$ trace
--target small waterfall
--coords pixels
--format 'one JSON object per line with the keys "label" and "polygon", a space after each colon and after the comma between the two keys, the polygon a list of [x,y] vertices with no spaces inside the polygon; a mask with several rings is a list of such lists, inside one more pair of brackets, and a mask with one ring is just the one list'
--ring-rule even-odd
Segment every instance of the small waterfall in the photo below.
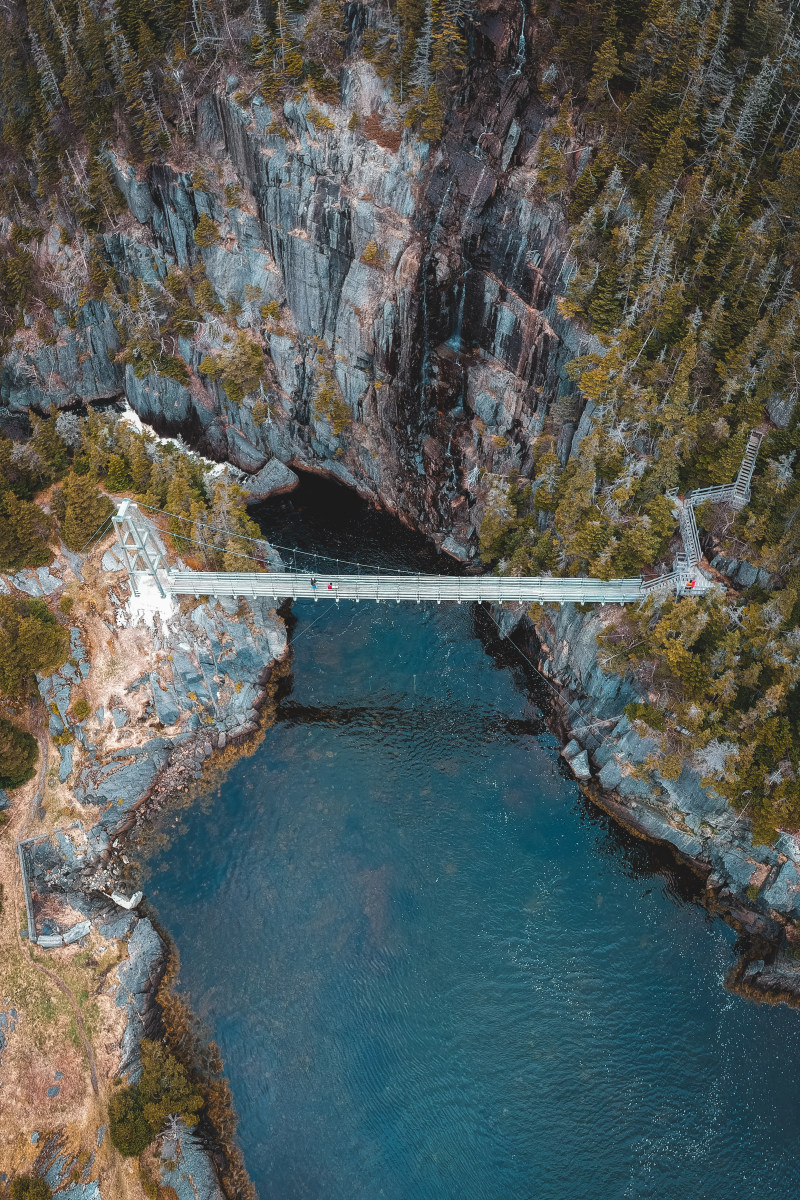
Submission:
{"label": "small waterfall", "polygon": [[525,37],[526,15],[526,10],[524,0],[520,0],[520,5],[522,12],[522,21],[518,44],[518,48],[515,61],[515,69],[514,74],[519,75],[526,61],[526,41]]}
{"label": "small waterfall", "polygon": [[448,340],[454,350],[460,351],[462,346],[462,333],[467,284],[467,279],[473,268],[465,253],[465,245],[468,234],[468,229],[476,199],[488,169],[485,163],[481,168],[473,191],[465,210],[461,224],[460,235],[462,273],[461,282],[461,290],[456,327]]}
{"label": "small waterfall", "polygon": [[422,273],[423,341],[423,350],[420,391],[421,419],[424,415],[422,409],[430,379],[430,331],[428,309],[429,270],[437,239],[438,233],[441,227],[444,210],[449,198],[454,183],[451,179],[440,205],[430,235],[430,248],[423,262]]}
{"label": "small waterfall", "polygon": [[473,269],[471,265],[462,254],[462,265],[463,271],[461,281],[461,288],[457,319],[455,328],[448,341],[452,348],[457,352],[461,350],[462,346],[462,339],[463,319],[465,306],[467,283],[467,278]]}
{"label": "small waterfall", "polygon": [[450,517],[449,507],[451,500],[459,494],[459,477],[452,451],[453,443],[453,434],[451,430],[448,438],[448,442],[445,453],[445,458],[448,465],[447,473],[439,493],[437,502],[440,514],[448,524]]}

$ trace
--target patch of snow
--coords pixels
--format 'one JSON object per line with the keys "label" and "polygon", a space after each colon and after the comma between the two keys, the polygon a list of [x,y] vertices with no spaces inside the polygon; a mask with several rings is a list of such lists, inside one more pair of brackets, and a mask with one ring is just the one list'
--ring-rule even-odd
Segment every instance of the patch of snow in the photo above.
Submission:
{"label": "patch of snow", "polygon": [[132,594],[126,604],[117,611],[117,624],[121,626],[132,626],[144,624],[151,628],[155,626],[155,619],[157,615],[165,627],[179,611],[175,597],[168,593],[162,597],[156,580],[152,576],[140,574],[137,578],[138,596]]}
{"label": "patch of snow", "polygon": [[229,478],[238,483],[241,479],[245,479],[245,473],[229,463],[221,463],[210,460],[191,448],[180,436],[174,437],[163,437],[158,435],[148,426],[144,424],[134,409],[127,407],[120,415],[119,420],[128,423],[138,434],[147,433],[152,436],[159,445],[176,447],[182,455],[203,466],[206,476],[213,480],[227,473]]}

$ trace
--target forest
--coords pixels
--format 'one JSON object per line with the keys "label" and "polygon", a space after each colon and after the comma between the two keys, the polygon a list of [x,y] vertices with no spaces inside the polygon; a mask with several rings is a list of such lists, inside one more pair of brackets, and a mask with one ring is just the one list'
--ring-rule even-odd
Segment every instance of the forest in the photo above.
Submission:
{"label": "forest", "polygon": [[[525,54],[516,67],[547,115],[537,144],[535,201],[558,212],[569,228],[569,284],[559,302],[561,318],[586,332],[588,348],[565,368],[593,423],[577,454],[561,464],[552,420],[538,441],[534,471],[524,486],[510,479],[504,504],[488,512],[480,532],[483,563],[500,571],[615,576],[668,568],[676,524],[664,493],[733,480],[751,428],[765,431],[751,503],[741,510],[709,505],[697,514],[707,544],[768,573],[773,585],[647,605],[609,622],[600,652],[608,670],[631,673],[644,697],[631,716],[661,747],[650,768],[675,778],[687,760],[750,821],[759,840],[800,823],[800,482],[797,478],[800,213],[800,42],[797,5],[786,0],[615,0],[538,0],[525,7]],[[358,56],[371,62],[403,113],[404,128],[372,131],[395,149],[401,136],[444,145],[460,107],[487,69],[481,5],[463,0],[392,0],[352,5],[329,0],[192,0],[31,1],[4,6],[0,62],[0,354],[23,327],[52,338],[52,310],[103,298],[113,312],[131,368],[180,381],[187,376],[178,341],[209,313],[231,324],[228,348],[200,364],[234,404],[260,391],[265,366],[257,335],[234,325],[241,312],[219,301],[201,266],[169,276],[159,294],[117,277],[100,236],[123,206],[111,162],[119,148],[141,167],[179,157],[193,144],[196,99],[236,68],[245,79],[236,98],[245,107],[258,98],[275,108],[295,94],[308,96],[318,129],[332,124],[322,109],[340,103],[341,65]],[[61,447],[50,420],[35,420],[24,448],[1,442],[4,569],[46,562],[55,522],[75,549],[106,503],[100,490],[129,491],[184,518],[201,544],[205,518],[227,532],[198,548],[199,561],[225,567],[253,533],[238,497],[209,495],[187,464],[172,475],[140,438],[116,433],[91,414],[80,447]],[[37,265],[42,231],[55,223],[85,263],[83,288],[73,301]],[[350,418],[334,390],[320,389],[319,411],[342,427]],[[194,233],[199,248],[220,236],[214,222],[203,216]],[[33,498],[55,484],[47,515]],[[264,306],[262,322],[279,322],[278,307]],[[259,398],[259,419],[270,420],[269,402]]]}

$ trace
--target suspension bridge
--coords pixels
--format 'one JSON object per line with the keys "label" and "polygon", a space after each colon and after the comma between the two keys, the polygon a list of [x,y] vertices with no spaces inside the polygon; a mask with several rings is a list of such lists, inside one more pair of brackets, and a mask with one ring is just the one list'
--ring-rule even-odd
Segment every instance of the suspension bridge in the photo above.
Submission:
{"label": "suspension bridge", "polygon": [[153,577],[161,595],[268,598],[275,600],[313,599],[471,603],[475,602],[628,604],[640,602],[652,594],[702,594],[716,585],[698,568],[702,553],[694,509],[705,503],[727,502],[739,508],[749,501],[752,477],[763,431],[753,430],[735,483],[692,492],[681,498],[674,492],[668,493],[674,507],[683,544],[683,553],[676,556],[673,572],[652,578],[639,577],[604,580],[587,577],[455,576],[414,573],[391,573],[357,565],[357,573],[341,573],[338,560],[324,559],[324,563],[336,563],[336,571],[272,570],[233,572],[209,572],[171,568],[159,532],[134,501],[123,500],[112,520],[117,532],[118,545],[135,594],[141,576]]}

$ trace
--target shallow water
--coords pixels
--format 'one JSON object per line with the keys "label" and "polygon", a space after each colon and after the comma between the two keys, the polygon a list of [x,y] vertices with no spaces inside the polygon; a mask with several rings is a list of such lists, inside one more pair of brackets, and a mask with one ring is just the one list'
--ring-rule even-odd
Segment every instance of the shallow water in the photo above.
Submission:
{"label": "shallow water", "polygon": [[185,811],[169,845],[151,858],[147,890],[181,949],[183,986],[223,1052],[239,1115],[244,1157],[262,1200],[510,1200],[632,1197],[683,1200],[787,1197],[800,1184],[800,1122],[795,1097],[800,1055],[800,1013],[748,1003],[720,985],[734,959],[732,933],[691,900],[685,882],[642,843],[626,838],[587,805],[561,765],[521,673],[486,652],[468,608],[296,603],[292,689],[257,754],[236,764],[213,803]]}

